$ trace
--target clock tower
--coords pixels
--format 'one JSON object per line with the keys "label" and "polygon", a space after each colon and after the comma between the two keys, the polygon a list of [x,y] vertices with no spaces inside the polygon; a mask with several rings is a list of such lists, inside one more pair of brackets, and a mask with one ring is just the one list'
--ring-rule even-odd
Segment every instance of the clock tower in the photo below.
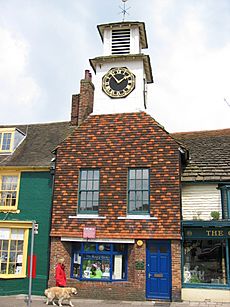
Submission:
{"label": "clock tower", "polygon": [[94,109],[93,114],[102,114],[121,113],[143,111],[147,110],[147,105],[146,96],[148,83],[153,83],[152,71],[149,56],[142,53],[142,49],[147,48],[147,40],[144,22],[133,22],[123,21],[123,22],[104,24],[98,26],[98,30],[102,40],[104,48],[102,56],[90,59],[90,63],[95,73],[94,86],[95,84]]}

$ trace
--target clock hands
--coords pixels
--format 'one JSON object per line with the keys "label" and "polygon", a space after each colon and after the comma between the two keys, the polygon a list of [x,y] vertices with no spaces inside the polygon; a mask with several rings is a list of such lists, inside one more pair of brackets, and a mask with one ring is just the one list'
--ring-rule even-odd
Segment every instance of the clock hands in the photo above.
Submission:
{"label": "clock hands", "polygon": [[118,80],[115,76],[114,74],[113,77],[118,85],[119,84],[122,82],[122,81],[127,79],[128,77],[129,76],[124,76],[122,79]]}

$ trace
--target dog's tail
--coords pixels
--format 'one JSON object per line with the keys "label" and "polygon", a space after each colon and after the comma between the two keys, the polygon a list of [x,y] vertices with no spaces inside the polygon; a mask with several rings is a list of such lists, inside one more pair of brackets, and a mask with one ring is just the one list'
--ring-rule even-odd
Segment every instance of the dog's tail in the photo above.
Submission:
{"label": "dog's tail", "polygon": [[48,290],[47,288],[44,292],[45,296],[49,295],[48,294]]}

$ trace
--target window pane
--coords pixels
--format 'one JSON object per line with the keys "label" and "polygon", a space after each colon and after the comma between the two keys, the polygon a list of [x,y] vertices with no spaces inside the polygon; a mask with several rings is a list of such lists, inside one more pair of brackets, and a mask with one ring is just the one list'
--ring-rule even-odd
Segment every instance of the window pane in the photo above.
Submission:
{"label": "window pane", "polygon": [[81,180],[86,180],[87,178],[87,171],[86,170],[82,170],[81,173]]}
{"label": "window pane", "polygon": [[141,190],[142,188],[142,180],[136,180],[136,190]]}
{"label": "window pane", "polygon": [[131,169],[130,171],[129,169],[129,178],[131,179],[135,179],[135,170]]}
{"label": "window pane", "polygon": [[195,283],[218,284],[227,284],[226,265],[226,251],[225,242],[221,240],[188,240],[184,242],[184,283],[190,283],[195,284]]}
{"label": "window pane", "polygon": [[142,171],[143,170],[139,169],[137,170],[136,171],[136,179],[141,179],[142,177]]}
{"label": "window pane", "polygon": [[149,184],[148,180],[143,180],[143,188],[144,190],[148,190],[149,186]]}
{"label": "window pane", "polygon": [[87,199],[88,201],[92,201],[93,197],[93,192],[87,192]]}
{"label": "window pane", "polygon": [[95,180],[99,180],[99,170],[94,170],[94,178]]}
{"label": "window pane", "polygon": [[141,211],[142,209],[142,202],[140,201],[136,201],[136,209],[137,211]]}
{"label": "window pane", "polygon": [[130,201],[129,203],[131,212],[132,211],[136,211],[135,208],[136,210],[135,206],[135,202],[133,201]]}
{"label": "window pane", "polygon": [[84,246],[84,250],[87,251],[96,251],[96,244],[94,243],[85,243]]}
{"label": "window pane", "polygon": [[93,181],[88,181],[87,184],[87,189],[88,191],[93,189]]}
{"label": "window pane", "polygon": [[130,192],[129,197],[130,201],[136,200],[135,199],[136,195],[135,197],[136,193],[137,192]]}
{"label": "window pane", "polygon": [[138,201],[142,200],[142,192],[138,192],[140,191],[136,192],[136,200]]}
{"label": "window pane", "polygon": [[99,190],[99,181],[94,181],[93,186],[93,190]]}
{"label": "window pane", "polygon": [[149,197],[149,193],[146,191],[144,191],[143,194],[143,201],[146,203],[148,203]]}
{"label": "window pane", "polygon": [[91,180],[93,179],[93,172],[94,171],[90,170],[88,172],[88,178],[86,179]]}
{"label": "window pane", "polygon": [[80,186],[81,191],[82,190],[86,190],[87,185],[87,181],[83,180],[82,179]]}
{"label": "window pane", "polygon": [[149,170],[147,169],[143,169],[143,179],[148,179],[149,177]]}
{"label": "window pane", "polygon": [[87,193],[85,192],[81,192],[80,197],[81,197],[81,201],[85,201],[86,199],[86,197]]}
{"label": "window pane", "polygon": [[135,186],[135,182],[137,181],[133,180],[130,180],[129,185],[130,190],[134,190],[136,187]]}
{"label": "window pane", "polygon": [[80,208],[81,210],[85,210],[86,208],[86,201],[82,201],[81,199],[80,204]]}
{"label": "window pane", "polygon": [[2,146],[2,150],[10,150],[11,137],[11,133],[4,133],[3,135]]}
{"label": "window pane", "polygon": [[99,193],[97,192],[93,192],[93,201],[96,202],[98,201],[99,197]]}

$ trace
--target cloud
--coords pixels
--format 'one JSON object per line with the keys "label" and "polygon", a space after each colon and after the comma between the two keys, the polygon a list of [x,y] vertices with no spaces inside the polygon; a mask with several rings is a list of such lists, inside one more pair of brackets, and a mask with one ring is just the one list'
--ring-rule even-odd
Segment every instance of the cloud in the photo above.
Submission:
{"label": "cloud", "polygon": [[[17,118],[17,117],[24,108],[32,109],[34,104],[36,103],[39,97],[40,91],[39,87],[27,71],[29,52],[29,46],[24,39],[14,36],[10,31],[0,27],[0,90],[1,112],[1,119],[8,123]],[[14,106],[14,111],[12,110],[12,106]]]}
{"label": "cloud", "polygon": [[157,12],[157,29],[160,29],[160,39],[165,41],[165,45],[161,49],[162,54],[156,58],[156,66],[155,85],[151,87],[149,97],[151,114],[159,121],[170,131],[215,129],[215,127],[224,128],[229,126],[230,111],[224,102],[224,97],[229,97],[230,94],[228,85],[230,66],[229,56],[230,52],[230,43],[226,43],[212,48],[208,45],[210,32],[208,31],[204,16],[205,11],[200,8],[189,6],[184,9],[183,18],[180,24],[172,24],[164,23],[166,12],[160,13],[161,9],[165,10],[165,6],[159,5]]}

